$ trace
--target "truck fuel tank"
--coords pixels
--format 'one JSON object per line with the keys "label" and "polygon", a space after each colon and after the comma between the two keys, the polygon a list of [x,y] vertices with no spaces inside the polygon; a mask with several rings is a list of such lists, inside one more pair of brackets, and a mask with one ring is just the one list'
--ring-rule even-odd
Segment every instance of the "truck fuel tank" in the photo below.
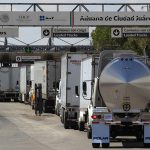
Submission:
{"label": "truck fuel tank", "polygon": [[116,109],[122,111],[127,111],[129,112],[135,110],[139,110],[144,109],[149,102],[150,100],[150,69],[142,62],[136,58],[132,55],[123,55],[114,59],[109,63],[106,66],[101,73],[99,81],[99,89],[102,97],[105,102],[106,106],[112,111]]}

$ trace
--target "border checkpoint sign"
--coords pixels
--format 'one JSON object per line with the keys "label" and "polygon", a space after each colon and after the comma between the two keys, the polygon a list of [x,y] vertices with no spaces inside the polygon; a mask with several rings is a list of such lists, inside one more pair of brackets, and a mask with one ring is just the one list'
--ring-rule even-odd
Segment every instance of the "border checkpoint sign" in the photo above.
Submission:
{"label": "border checkpoint sign", "polygon": [[114,38],[121,38],[122,36],[122,28],[111,28],[111,37]]}
{"label": "border checkpoint sign", "polygon": [[0,26],[73,26],[71,27],[78,26],[85,26],[85,27],[101,25],[99,26],[150,26],[150,12],[72,12],[68,11],[54,12],[49,11],[45,12],[32,12],[12,11],[14,12],[8,11],[0,11]]}

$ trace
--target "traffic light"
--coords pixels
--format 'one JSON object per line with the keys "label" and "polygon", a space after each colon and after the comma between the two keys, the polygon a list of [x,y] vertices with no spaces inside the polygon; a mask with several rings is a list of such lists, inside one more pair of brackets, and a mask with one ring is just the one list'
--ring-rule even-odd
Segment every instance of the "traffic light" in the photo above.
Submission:
{"label": "traffic light", "polygon": [[26,46],[28,47],[25,47],[25,52],[30,53],[32,52],[32,48],[30,46]]}

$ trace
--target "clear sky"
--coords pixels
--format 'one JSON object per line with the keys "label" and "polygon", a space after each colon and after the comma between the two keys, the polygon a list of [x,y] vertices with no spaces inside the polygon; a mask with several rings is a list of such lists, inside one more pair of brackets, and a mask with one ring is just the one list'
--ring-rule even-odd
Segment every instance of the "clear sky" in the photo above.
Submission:
{"label": "clear sky", "polygon": [[[96,2],[98,3],[99,1],[99,3],[103,2],[107,3],[106,2],[110,3],[111,2],[117,3],[121,2],[119,3],[125,2],[123,3],[128,2],[126,3],[131,2],[131,3],[133,2],[137,2],[135,3],[142,2],[149,2],[149,0],[55,0],[55,2],[56,3],[66,3],[64,2],[68,3],[75,2],[80,3],[78,2],[83,3],[81,2],[85,3],[89,2],[88,3],[94,2],[92,3]],[[41,3],[39,2],[45,3],[49,3],[47,2],[52,3],[54,2],[53,0],[0,0],[1,3],[8,3],[6,2],[11,3],[16,3],[20,2],[19,3],[23,2],[27,3],[27,2],[31,3],[29,2]]]}
{"label": "clear sky", "polygon": [[[52,0],[0,0],[0,3],[141,3],[139,2],[144,3],[150,2],[150,0],[54,0],[56,1]],[[32,43],[32,42],[37,40],[40,39],[41,35],[41,31],[39,27],[20,27],[19,30],[19,37],[18,39],[26,43],[27,44]],[[8,38],[8,43],[17,44],[15,45],[21,44],[21,45],[23,44],[11,38]],[[70,7],[62,6],[64,7],[60,7],[60,10],[67,11],[72,11],[70,10],[74,8],[74,6]],[[24,7],[17,6],[13,8],[15,9],[13,10],[20,11],[24,11],[28,8]],[[62,39],[73,44],[82,39]],[[54,44],[58,45],[65,45],[67,44],[57,39],[55,39],[54,42]],[[92,11],[94,11],[99,10],[99,6],[86,6]],[[48,40],[47,39],[43,39],[38,42],[34,43],[37,44],[42,44],[46,45]],[[56,7],[46,7],[46,6],[42,8],[46,11],[50,9],[51,11],[55,11],[56,9]],[[10,10],[10,7],[8,6],[2,6],[0,9],[1,11],[5,11]],[[90,42],[90,40],[85,40],[84,42],[78,43],[81,44],[89,44]],[[110,6],[105,9],[109,10],[113,10],[117,9],[112,6]],[[136,9],[141,11],[141,7],[137,6]],[[0,41],[5,41],[4,40],[4,38],[0,38]],[[0,42],[0,45],[4,45],[2,44],[4,43]],[[94,28],[90,28],[90,32],[92,29]],[[146,10],[146,7],[145,8]]]}

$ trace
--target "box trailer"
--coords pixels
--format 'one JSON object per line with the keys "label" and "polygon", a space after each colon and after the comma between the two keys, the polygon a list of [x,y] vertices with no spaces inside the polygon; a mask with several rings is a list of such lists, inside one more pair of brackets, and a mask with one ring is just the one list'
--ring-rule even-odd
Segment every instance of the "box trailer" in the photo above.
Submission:
{"label": "box trailer", "polygon": [[34,74],[34,64],[31,64],[30,67],[30,86],[29,97],[29,101],[32,107],[33,110],[35,106],[35,87]]}
{"label": "box trailer", "polygon": [[[90,115],[88,121],[91,127],[92,135],[92,144],[93,148],[97,148],[100,146],[103,148],[108,148],[112,140],[119,136],[124,140],[124,136],[126,141],[129,139],[129,136],[135,137],[135,140],[142,143],[146,147],[150,147],[150,91],[150,70],[143,60],[143,57],[139,56],[133,51],[121,50],[109,50],[107,51],[102,51],[100,55],[99,63],[98,68],[98,74],[94,81],[94,84],[92,92],[92,104],[89,110],[88,114]],[[88,93],[87,89],[83,87],[83,93]],[[88,81],[85,82],[88,83]]]}
{"label": "box trailer", "polygon": [[34,83],[37,84],[41,83],[42,85],[42,93],[43,107],[43,111],[45,112],[49,112],[54,113],[55,111],[56,91],[57,92],[56,88],[56,84],[59,82],[60,78],[60,61],[50,60],[46,61],[36,61],[34,64]]}
{"label": "box trailer", "polygon": [[79,53],[68,53],[64,55],[63,55],[61,59],[61,88],[60,93],[61,105],[61,109],[60,113],[61,121],[64,125],[65,130],[66,129],[70,127],[75,128],[78,126],[78,117],[79,113],[80,97],[79,93],[80,91],[80,74],[81,64],[81,60],[87,57],[88,55],[89,54]]}
{"label": "box trailer", "polygon": [[[82,60],[81,62],[81,66],[80,83],[80,97],[79,114],[78,122],[79,130],[82,131],[85,129],[85,126],[87,122],[88,116],[91,114],[88,114],[88,107],[90,107],[92,98],[93,82],[95,77],[97,76],[98,70],[99,55],[93,55],[89,57]],[[87,133],[89,134],[89,131],[87,130],[88,131]]]}
{"label": "box trailer", "polygon": [[30,65],[23,65],[25,66],[21,66],[20,69],[20,102],[29,103],[30,103],[29,100],[29,93],[31,86],[31,80],[30,82],[31,78],[30,76],[31,70]]}
{"label": "box trailer", "polygon": [[56,99],[55,110],[55,114],[59,116],[60,116],[61,104],[62,104],[61,99],[61,80],[60,80],[57,85],[57,90]]}
{"label": "box trailer", "polygon": [[20,73],[18,65],[14,65],[14,67],[12,64],[12,67],[6,67],[0,66],[0,101],[11,101],[13,99],[14,101],[18,101],[19,95],[19,79]]}

